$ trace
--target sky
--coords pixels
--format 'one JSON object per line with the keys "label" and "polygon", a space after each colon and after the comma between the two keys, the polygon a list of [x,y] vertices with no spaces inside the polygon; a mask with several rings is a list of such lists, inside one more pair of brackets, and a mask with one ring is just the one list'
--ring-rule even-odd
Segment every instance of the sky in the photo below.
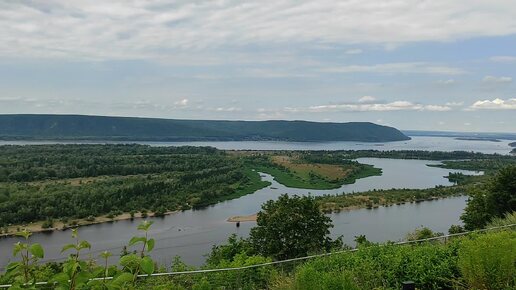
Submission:
{"label": "sky", "polygon": [[341,1],[269,0],[252,1],[216,0],[203,1],[125,0],[96,1],[92,0],[0,0],[0,114],[38,113],[153,117],[179,119],[269,120],[275,119],[334,122],[367,121],[407,130],[467,131],[478,132],[516,132],[516,0],[345,0]]}

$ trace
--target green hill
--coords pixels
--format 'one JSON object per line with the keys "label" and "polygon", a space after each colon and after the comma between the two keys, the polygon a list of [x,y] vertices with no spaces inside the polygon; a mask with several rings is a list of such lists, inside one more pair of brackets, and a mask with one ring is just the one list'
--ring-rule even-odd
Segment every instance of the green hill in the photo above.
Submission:
{"label": "green hill", "polygon": [[382,142],[408,140],[411,139],[395,128],[365,122],[333,123],[323,123],[303,121],[229,121],[164,119],[123,117],[93,116],[78,115],[0,115],[0,139],[49,139],[98,140],[192,141],[269,140],[296,141],[343,141]]}

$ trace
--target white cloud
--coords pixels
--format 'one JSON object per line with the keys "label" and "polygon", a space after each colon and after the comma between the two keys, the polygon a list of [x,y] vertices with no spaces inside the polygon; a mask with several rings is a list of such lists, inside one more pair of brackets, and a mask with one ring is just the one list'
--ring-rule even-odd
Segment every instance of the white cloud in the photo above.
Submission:
{"label": "white cloud", "polygon": [[477,101],[469,107],[469,110],[516,110],[516,98],[511,98],[506,100],[498,98],[491,100],[481,100]]}
{"label": "white cloud", "polygon": [[377,100],[375,97],[371,96],[365,96],[361,97],[358,101],[360,103],[371,103]]}
{"label": "white cloud", "polygon": [[487,83],[495,83],[499,84],[504,83],[511,83],[512,81],[512,77],[503,76],[499,77],[491,76],[485,76],[482,80],[482,82]]}
{"label": "white cloud", "polygon": [[216,107],[218,108],[210,109],[217,112],[233,112],[242,111],[242,108],[236,107]]}
{"label": "white cloud", "polygon": [[448,106],[438,105],[425,105],[423,109],[423,110],[428,111],[435,111],[439,112],[450,111],[452,108]]}
{"label": "white cloud", "polygon": [[447,41],[477,37],[510,35],[516,33],[516,6],[512,0],[470,0],[465,6],[463,1],[436,0],[432,1],[393,1],[373,0],[369,1],[297,0],[279,0],[249,1],[227,0],[215,1],[209,0],[187,1],[141,0],[128,1],[122,0],[101,1],[71,0],[49,0],[45,1],[0,1],[0,55],[16,57],[65,57],[77,59],[104,59],[165,58],[177,55],[177,51],[192,51],[231,46],[239,47],[251,44],[310,43],[317,44],[333,43],[338,44],[379,43],[388,48],[404,43],[426,41]]}
{"label": "white cloud", "polygon": [[514,56],[494,56],[489,59],[494,62],[509,63],[515,63],[516,61],[516,57]]}
{"label": "white cloud", "polygon": [[464,104],[464,102],[448,102],[444,104],[447,106],[452,107],[454,107],[463,106]]}
{"label": "white cloud", "polygon": [[179,101],[174,102],[174,104],[178,106],[182,106],[184,107],[188,105],[189,101],[190,100],[185,98]]}
{"label": "white cloud", "polygon": [[321,68],[320,71],[330,73],[381,73],[388,74],[405,73],[410,74],[414,73],[429,74],[454,75],[458,75],[466,73],[463,69],[454,67],[444,66],[423,62],[403,62],[399,63],[388,63],[369,65],[353,65],[337,67],[331,67]]}
{"label": "white cloud", "polygon": [[456,80],[452,79],[447,79],[445,80],[440,80],[439,79],[438,84],[447,85],[451,85],[456,84]]}
{"label": "white cloud", "polygon": [[363,52],[362,49],[358,49],[354,48],[356,49],[349,49],[345,51],[345,54],[351,54],[349,55],[356,54],[361,54]]}
{"label": "white cloud", "polygon": [[356,112],[363,112],[374,111],[378,112],[391,111],[405,111],[409,110],[428,111],[436,111],[441,112],[446,111],[450,111],[452,107],[440,105],[425,105],[402,100],[385,103],[353,103],[333,104],[312,106],[303,108],[304,107],[287,107],[283,110],[290,113],[305,112],[312,112],[316,113],[329,112],[339,112],[343,111]]}

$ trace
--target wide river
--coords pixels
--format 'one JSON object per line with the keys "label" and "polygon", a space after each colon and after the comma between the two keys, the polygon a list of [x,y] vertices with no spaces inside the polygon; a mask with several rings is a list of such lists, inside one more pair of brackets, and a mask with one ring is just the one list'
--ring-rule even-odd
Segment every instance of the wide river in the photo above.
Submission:
{"label": "wide river", "polygon": [[353,142],[346,141],[332,142],[293,142],[271,141],[256,141],[192,142],[150,142],[138,141],[134,142],[126,141],[122,142],[104,141],[4,141],[0,140],[0,145],[19,145],[42,144],[103,144],[134,143],[145,144],[153,146],[182,146],[186,145],[195,146],[211,146],[219,149],[228,150],[414,150],[437,151],[472,151],[484,153],[510,154],[511,148],[508,144],[515,140],[500,140],[500,142],[496,142],[476,140],[458,140],[452,137],[437,137],[413,136],[411,140],[381,143]]}
{"label": "wide river", "polygon": [[[383,170],[382,176],[374,176],[358,180],[353,184],[345,185],[338,189],[330,190],[312,190],[288,188],[274,181],[271,176],[262,173],[262,178],[272,182],[271,186],[240,198],[224,202],[199,210],[188,210],[161,218],[151,218],[155,222],[150,233],[157,241],[153,256],[157,261],[168,264],[175,255],[179,256],[188,264],[201,265],[213,245],[225,242],[230,234],[235,233],[242,236],[247,236],[254,222],[244,222],[238,229],[234,224],[226,221],[229,216],[254,214],[259,210],[262,203],[268,200],[277,198],[282,193],[305,195],[309,194],[318,195],[356,192],[377,189],[404,188],[427,188],[439,185],[451,185],[449,181],[443,177],[450,172],[461,172],[471,174],[480,174],[477,172],[450,170],[426,166],[438,163],[434,161],[367,158],[359,158],[359,162],[373,165]],[[440,232],[446,232],[451,224],[460,224],[459,217],[465,205],[466,197],[456,197],[446,199],[371,209],[347,211],[329,215],[333,221],[332,236],[343,235],[346,243],[353,245],[354,236],[363,234],[373,241],[400,240],[410,231],[423,225]],[[136,227],[140,220],[128,220],[83,227],[79,228],[80,237],[92,242],[92,250],[86,254],[96,258],[101,251],[108,250],[118,256],[122,247],[133,236],[137,234]],[[64,257],[59,251],[64,244],[71,242],[71,231],[57,231],[50,233],[39,233],[32,236],[31,241],[41,243],[46,251],[45,261],[60,260]],[[0,239],[0,268],[4,267],[11,259],[12,245],[20,238],[11,237]]]}

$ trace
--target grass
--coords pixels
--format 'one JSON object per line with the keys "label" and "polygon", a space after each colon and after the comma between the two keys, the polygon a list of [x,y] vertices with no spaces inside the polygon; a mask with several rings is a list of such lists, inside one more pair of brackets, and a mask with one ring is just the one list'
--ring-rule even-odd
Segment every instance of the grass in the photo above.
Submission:
{"label": "grass", "polygon": [[344,184],[352,184],[358,179],[373,176],[381,175],[382,171],[374,166],[365,164],[353,165],[341,165],[310,163],[303,163],[290,157],[284,156],[273,156],[272,161],[268,164],[260,163],[251,165],[255,170],[272,175],[277,182],[292,188],[317,189],[325,190],[326,189],[335,189],[340,187]]}
{"label": "grass", "polygon": [[363,246],[353,253],[343,253],[314,259],[302,264],[292,273],[282,274],[270,282],[270,289],[280,290],[295,289],[336,289],[401,289],[403,281],[414,281],[417,289],[481,289],[485,290],[504,289],[514,289],[516,268],[514,261],[516,257],[516,231],[504,231],[451,239],[447,244],[438,242],[404,246],[382,245]]}
{"label": "grass", "polygon": [[273,162],[286,168],[294,172],[295,174],[304,179],[309,179],[311,173],[325,177],[329,180],[342,179],[346,177],[352,170],[352,168],[345,168],[342,166],[329,164],[313,163],[305,163],[299,162],[294,158],[287,156],[272,156],[271,158]]}

